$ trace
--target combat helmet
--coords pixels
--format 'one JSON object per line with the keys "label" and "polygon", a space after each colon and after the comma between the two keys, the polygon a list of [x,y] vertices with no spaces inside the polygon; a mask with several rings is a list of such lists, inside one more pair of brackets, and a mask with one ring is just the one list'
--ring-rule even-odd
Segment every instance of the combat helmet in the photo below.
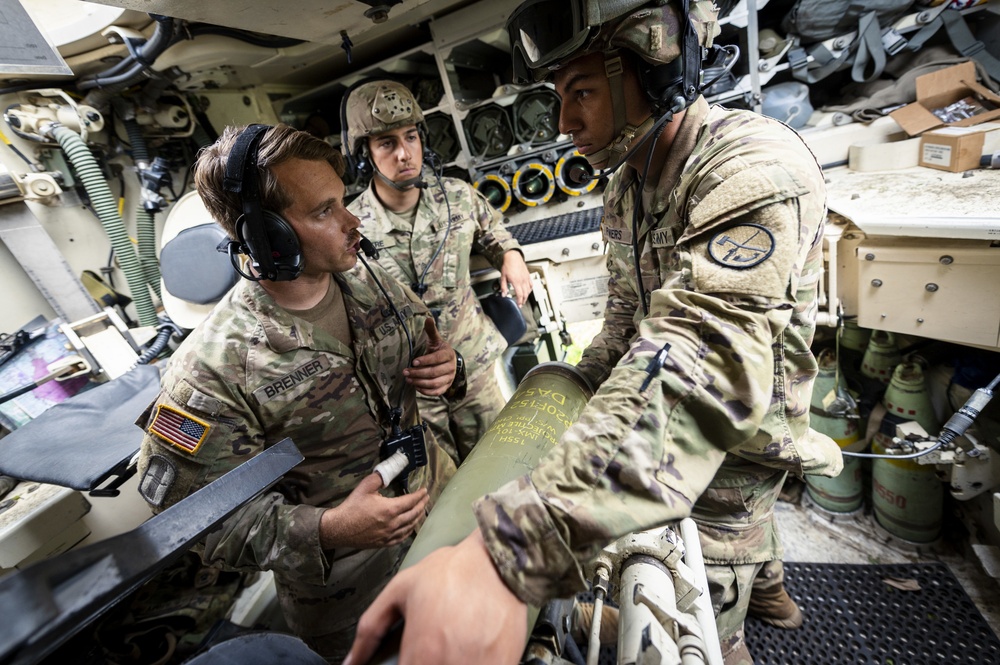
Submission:
{"label": "combat helmet", "polygon": [[552,72],[574,59],[595,52],[603,53],[611,87],[616,139],[608,148],[590,156],[591,162],[602,161],[611,154],[623,155],[635,139],[646,133],[653,125],[653,119],[637,127],[627,126],[625,119],[624,91],[621,76],[622,66],[618,51],[629,50],[637,56],[639,79],[656,116],[678,113],[698,97],[702,60],[719,32],[717,6],[709,0],[526,0],[509,17],[506,28],[510,39],[515,83],[529,83],[547,80]]}
{"label": "combat helmet", "polygon": [[346,139],[344,146],[348,159],[356,165],[360,161],[359,156],[364,155],[368,149],[362,142],[368,137],[411,125],[421,125],[424,121],[424,115],[410,90],[400,83],[388,80],[379,80],[364,83],[350,91],[345,101],[344,128]]}

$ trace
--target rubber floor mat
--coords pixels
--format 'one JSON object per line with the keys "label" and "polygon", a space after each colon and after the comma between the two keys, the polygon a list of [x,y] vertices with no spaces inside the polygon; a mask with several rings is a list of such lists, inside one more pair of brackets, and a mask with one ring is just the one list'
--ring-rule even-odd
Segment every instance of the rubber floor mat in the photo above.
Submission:
{"label": "rubber floor mat", "polygon": [[1000,664],[1000,641],[947,566],[942,563],[874,565],[785,563],[785,586],[804,612],[804,625],[797,630],[781,630],[750,617],[746,620],[746,641],[756,665],[823,665],[830,664],[875,665]]}

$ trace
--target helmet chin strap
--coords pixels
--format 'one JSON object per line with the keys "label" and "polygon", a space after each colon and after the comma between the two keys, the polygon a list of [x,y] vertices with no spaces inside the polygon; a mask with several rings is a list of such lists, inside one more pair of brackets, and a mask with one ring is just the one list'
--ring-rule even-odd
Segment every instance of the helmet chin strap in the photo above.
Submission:
{"label": "helmet chin strap", "polygon": [[584,156],[595,170],[602,164],[616,164],[622,162],[634,144],[651,130],[656,122],[655,117],[651,115],[638,126],[626,124],[617,137],[607,146],[599,151]]}
{"label": "helmet chin strap", "polygon": [[407,179],[397,183],[386,176],[377,168],[375,168],[374,175],[384,183],[396,190],[402,192],[410,190],[418,186],[421,181],[423,170],[422,168],[416,177]]}
{"label": "helmet chin strap", "polygon": [[595,168],[602,164],[613,164],[622,161],[636,140],[646,134],[653,126],[655,119],[651,116],[638,126],[627,123],[622,61],[617,50],[604,53],[605,70],[610,86],[615,139],[602,149],[585,156],[589,164]]}

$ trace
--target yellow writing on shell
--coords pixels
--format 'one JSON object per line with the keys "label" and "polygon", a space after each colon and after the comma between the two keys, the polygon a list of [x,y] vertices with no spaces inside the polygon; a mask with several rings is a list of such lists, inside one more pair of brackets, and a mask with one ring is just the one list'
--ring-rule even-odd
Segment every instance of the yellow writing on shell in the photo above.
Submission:
{"label": "yellow writing on shell", "polygon": [[488,431],[492,439],[496,443],[525,445],[527,441],[547,441],[551,445],[558,443],[557,431],[553,421],[561,425],[563,429],[570,427],[575,419],[563,408],[568,398],[563,394],[549,389],[529,388],[517,393],[517,398],[507,404],[505,418],[497,419]]}

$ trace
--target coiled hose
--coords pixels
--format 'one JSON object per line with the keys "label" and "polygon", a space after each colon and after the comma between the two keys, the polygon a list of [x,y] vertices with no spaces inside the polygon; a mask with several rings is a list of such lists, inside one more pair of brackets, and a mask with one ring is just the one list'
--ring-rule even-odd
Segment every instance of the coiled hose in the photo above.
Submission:
{"label": "coiled hose", "polygon": [[[159,265],[156,256],[156,235],[153,215],[140,203],[135,212],[139,262],[147,284],[156,293],[157,297],[161,298]],[[146,143],[140,127],[134,118],[122,118],[132,150],[132,157],[141,178],[142,170],[149,167],[150,159]]]}
{"label": "coiled hose", "polygon": [[160,287],[160,273],[158,261],[156,255],[156,235],[154,217],[141,203],[137,207],[135,212],[139,262],[147,285],[152,289],[158,298],[162,299]]}
{"label": "coiled hose", "polygon": [[158,356],[167,345],[171,336],[175,334],[181,334],[181,329],[174,323],[168,317],[164,316],[161,323],[157,328],[157,334],[151,343],[136,360],[136,364],[148,364]]}
{"label": "coiled hose", "polygon": [[83,139],[73,131],[54,122],[49,131],[62,148],[84,186],[94,209],[111,241],[119,263],[124,272],[141,326],[156,326],[158,319],[142,267],[126,231],[121,217],[118,212],[116,200],[106,182],[95,159]]}

